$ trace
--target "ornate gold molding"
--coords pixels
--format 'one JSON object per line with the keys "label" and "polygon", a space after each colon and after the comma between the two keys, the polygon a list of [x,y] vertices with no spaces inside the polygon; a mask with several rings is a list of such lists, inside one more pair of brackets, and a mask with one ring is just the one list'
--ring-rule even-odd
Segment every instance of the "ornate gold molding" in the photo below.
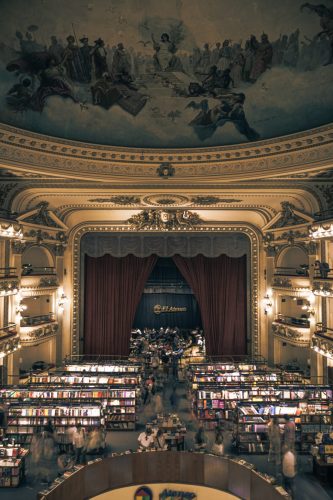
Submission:
{"label": "ornate gold molding", "polygon": [[174,176],[167,180],[169,188],[175,181],[204,178],[206,182],[225,181],[260,178],[324,168],[332,166],[333,150],[333,125],[328,125],[300,133],[254,143],[245,143],[233,146],[228,146],[188,149],[145,149],[102,146],[65,140],[34,133],[0,123],[0,166],[40,174],[48,174],[73,178],[110,182],[128,177],[135,177],[137,182],[147,182],[147,178],[163,183],[165,179],[158,177],[156,170],[163,163],[168,162],[175,170]]}
{"label": "ornate gold molding", "polygon": [[[191,234],[196,235],[208,232],[220,233],[239,232],[244,234],[249,238],[251,251],[250,256],[250,322],[249,326],[251,331],[248,332],[251,343],[251,355],[260,355],[259,307],[258,309],[259,285],[259,231],[251,225],[236,222],[231,224],[203,224],[198,227],[194,227]],[[72,248],[72,291],[73,295],[72,299],[73,303],[71,329],[71,354],[75,355],[79,354],[80,320],[80,292],[81,288],[80,277],[81,277],[80,258],[81,239],[86,233],[93,232],[117,233],[122,232],[129,231],[129,227],[125,224],[117,225],[104,222],[100,224],[92,224],[84,223],[73,228],[69,236],[69,248]],[[157,231],[144,232],[148,234],[161,234],[165,237],[165,234]],[[134,231],[130,231],[132,235],[139,234],[143,234]]]}

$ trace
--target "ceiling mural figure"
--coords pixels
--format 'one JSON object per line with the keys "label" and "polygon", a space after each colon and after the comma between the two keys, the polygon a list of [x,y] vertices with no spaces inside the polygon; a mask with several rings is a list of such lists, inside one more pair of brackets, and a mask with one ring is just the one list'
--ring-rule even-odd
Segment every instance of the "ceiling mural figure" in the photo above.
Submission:
{"label": "ceiling mural figure", "polygon": [[64,1],[15,0],[1,4],[0,57],[0,122],[62,138],[120,146],[162,148],[189,148],[226,145],[277,137],[330,123],[333,115],[333,96],[331,90],[333,75],[333,7],[330,0],[322,4],[266,0],[235,0],[232,5],[225,0],[211,0],[206,4],[200,0],[170,0],[167,5],[159,0],[147,0],[140,10],[138,0],[102,0],[88,6],[84,0]]}

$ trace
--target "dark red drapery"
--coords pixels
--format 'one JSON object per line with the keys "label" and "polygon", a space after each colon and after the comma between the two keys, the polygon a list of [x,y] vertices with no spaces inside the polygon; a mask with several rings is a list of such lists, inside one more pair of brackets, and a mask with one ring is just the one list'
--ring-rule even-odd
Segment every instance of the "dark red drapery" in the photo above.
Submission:
{"label": "dark red drapery", "polygon": [[176,255],[172,258],[195,294],[200,308],[206,341],[206,352],[210,355],[227,355],[246,354],[246,326],[247,322],[246,313],[246,256],[238,258],[233,258],[223,255],[216,258],[208,258],[200,254],[192,258],[186,258]]}
{"label": "dark red drapery", "polygon": [[85,256],[85,297],[84,320],[84,354],[128,355],[130,334],[137,307],[146,282],[157,260],[157,256],[153,255],[145,258],[141,258],[131,255],[119,258],[106,255],[98,258]]}

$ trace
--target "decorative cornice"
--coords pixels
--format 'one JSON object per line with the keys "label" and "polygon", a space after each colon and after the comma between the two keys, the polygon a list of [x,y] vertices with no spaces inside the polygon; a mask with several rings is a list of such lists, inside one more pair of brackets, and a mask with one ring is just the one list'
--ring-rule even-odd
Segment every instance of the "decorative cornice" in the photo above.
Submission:
{"label": "decorative cornice", "polygon": [[[136,181],[156,178],[156,170],[163,163],[172,163],[175,172],[174,176],[168,179],[169,186],[176,180],[194,178],[203,178],[207,181],[216,182],[216,176],[221,181],[225,181],[268,177],[276,175],[297,173],[315,169],[321,170],[332,165],[333,151],[333,126],[329,125],[280,138],[231,146],[189,149],[146,149],[124,148],[94,145],[48,137],[1,124],[0,129],[0,166],[7,168],[14,166],[16,170],[21,170],[39,174],[49,174],[66,177],[111,182],[126,177],[135,177]],[[161,178],[160,182],[166,181]]]}
{"label": "decorative cornice", "polygon": [[13,295],[17,293],[18,291],[19,286],[19,282],[18,278],[9,278],[11,279],[5,278],[0,278],[0,296],[3,295]]}

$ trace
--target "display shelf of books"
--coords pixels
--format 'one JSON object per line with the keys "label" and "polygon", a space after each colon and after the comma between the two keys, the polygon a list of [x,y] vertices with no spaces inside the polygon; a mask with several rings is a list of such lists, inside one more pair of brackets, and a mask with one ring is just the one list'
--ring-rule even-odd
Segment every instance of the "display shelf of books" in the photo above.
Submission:
{"label": "display shelf of books", "polygon": [[19,486],[21,482],[24,477],[25,471],[25,458],[29,451],[17,445],[5,445],[0,442],[0,487],[15,487]]}
{"label": "display shelf of books", "polygon": [[[245,402],[250,403],[270,403],[275,406],[279,403],[286,403],[306,401],[308,408],[308,413],[314,413],[318,414],[318,408],[328,408],[332,403],[332,389],[328,386],[315,386],[299,385],[295,386],[289,385],[277,386],[242,386],[236,385],[233,387],[228,385],[218,384],[208,384],[205,386],[200,386],[194,393],[193,404],[193,408],[197,418],[205,423],[207,428],[211,428],[215,426],[218,420],[222,418],[229,420],[235,416],[235,411],[238,405]],[[313,412],[311,408],[317,408]]]}
{"label": "display shelf of books", "polygon": [[236,432],[236,446],[239,453],[263,453],[268,451],[268,430],[267,425],[271,416],[277,417],[282,433],[283,431],[285,422],[284,415],[289,415],[290,419],[295,422],[296,429],[295,436],[295,447],[297,452],[302,453],[310,453],[318,433],[328,432],[332,425],[333,421],[332,413],[330,405],[326,403],[309,403],[305,401],[295,401],[276,404],[238,404],[238,410]]}
{"label": "display shelf of books", "polygon": [[139,363],[126,363],[108,363],[104,364],[88,363],[65,363],[64,368],[65,371],[80,373],[84,372],[89,373],[106,373],[110,374],[114,373],[118,374],[122,374],[126,373],[131,374],[139,374],[142,370],[142,365]]}
{"label": "display shelf of books", "polygon": [[14,403],[9,406],[8,413],[7,431],[6,432],[8,437],[14,438],[17,443],[24,444],[31,442],[32,435],[43,430],[43,428],[50,420],[54,426],[57,434],[61,435],[65,434],[68,428],[76,426],[79,422],[84,428],[100,426],[102,422],[103,414],[102,408],[100,404],[90,404],[72,405],[68,404],[56,405],[43,405],[42,408],[40,400],[37,404],[33,402],[25,403]]}
{"label": "display shelf of books", "polygon": [[130,385],[134,386],[140,384],[141,376],[138,374],[128,374],[86,373],[88,372],[76,373],[53,372],[48,374],[32,374],[30,378],[30,384],[54,384],[70,386],[71,385],[80,385],[85,384],[93,386],[104,385],[124,385],[128,386]]}
{"label": "display shelf of books", "polygon": [[134,430],[136,425],[136,389],[132,386],[123,386],[119,387],[115,386],[105,388],[95,387],[79,386],[66,389],[61,386],[45,387],[32,386],[26,387],[4,388],[0,390],[1,397],[11,403],[22,401],[28,401],[36,405],[40,404],[41,400],[50,404],[52,402],[58,404],[86,405],[90,403],[100,403],[104,411],[105,424],[108,429]]}

